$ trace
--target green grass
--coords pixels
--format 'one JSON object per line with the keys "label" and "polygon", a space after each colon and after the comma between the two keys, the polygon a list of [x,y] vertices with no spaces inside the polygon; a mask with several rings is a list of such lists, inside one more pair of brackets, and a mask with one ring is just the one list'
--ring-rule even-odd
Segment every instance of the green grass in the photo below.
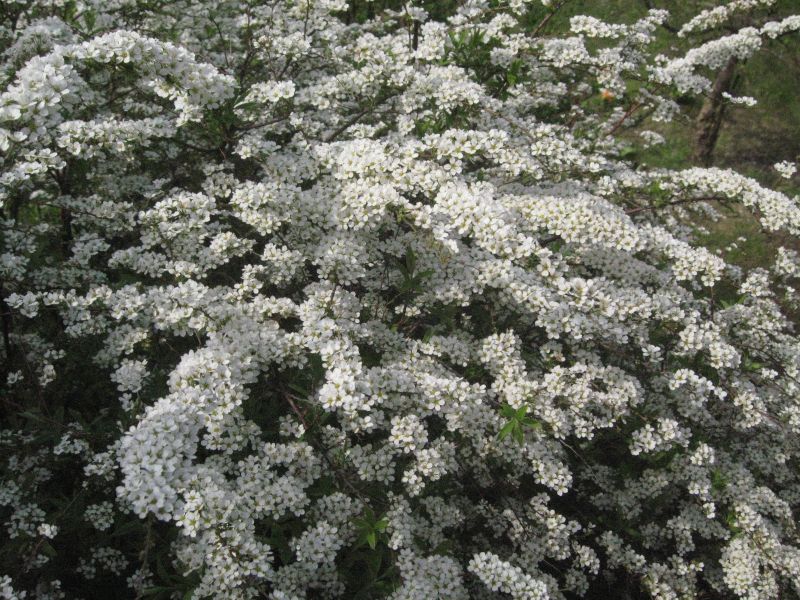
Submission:
{"label": "green grass", "polygon": [[757,219],[745,209],[740,208],[733,214],[717,222],[709,222],[704,224],[710,233],[699,236],[699,241],[713,252],[719,251],[720,256],[730,263],[741,267],[746,270],[761,267],[767,268],[772,264],[778,248],[787,242],[783,235],[776,235],[763,231]]}

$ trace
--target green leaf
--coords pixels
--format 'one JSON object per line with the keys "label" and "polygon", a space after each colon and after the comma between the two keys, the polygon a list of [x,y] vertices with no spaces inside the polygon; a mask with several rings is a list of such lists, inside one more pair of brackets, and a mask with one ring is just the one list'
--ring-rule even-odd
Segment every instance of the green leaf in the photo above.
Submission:
{"label": "green leaf", "polygon": [[516,415],[516,411],[508,404],[504,404],[501,408],[501,415],[509,419],[514,419]]}
{"label": "green leaf", "polygon": [[379,520],[375,525],[375,530],[382,533],[386,531],[388,524],[388,517],[384,517]]}
{"label": "green leaf", "polygon": [[757,372],[764,368],[764,364],[756,361],[746,360],[743,365],[746,371]]}
{"label": "green leaf", "polygon": [[290,547],[282,527],[277,524],[271,528],[270,545],[276,552],[281,561],[285,564],[291,561],[293,557],[293,552]]}
{"label": "green leaf", "polygon": [[513,429],[513,435],[515,440],[518,444],[522,444],[524,441],[524,432],[521,425],[517,422],[515,422],[515,426]]}
{"label": "green leaf", "polygon": [[366,536],[366,540],[371,549],[375,550],[377,543],[377,534],[373,531],[369,531]]}
{"label": "green leaf", "polygon": [[164,563],[164,558],[163,554],[159,555],[156,561],[156,572],[160,580],[167,582],[171,582],[172,578],[166,567]]}
{"label": "green leaf", "polygon": [[526,418],[523,422],[523,424],[532,429],[540,432],[543,428],[543,424],[539,421],[531,418]]}
{"label": "green leaf", "polygon": [[57,557],[57,552],[53,546],[49,542],[45,541],[41,544],[41,548],[44,554],[51,558]]}
{"label": "green leaf", "polygon": [[93,11],[88,11],[84,13],[84,21],[87,31],[89,32],[93,31],[96,21],[96,13]]}
{"label": "green leaf", "polygon": [[172,590],[171,588],[162,586],[155,586],[144,589],[142,593],[143,596],[155,596],[160,595],[171,592]]}
{"label": "green leaf", "polygon": [[505,439],[510,434],[511,434],[517,424],[516,421],[510,421],[504,425],[501,429],[497,437],[501,440]]}
{"label": "green leaf", "polygon": [[47,423],[47,421],[41,416],[29,411],[25,411],[18,413],[18,415],[38,422]]}
{"label": "green leaf", "polygon": [[416,255],[412,248],[407,248],[405,256],[405,262],[406,270],[409,275],[413,274],[416,264]]}
{"label": "green leaf", "polygon": [[433,549],[432,554],[441,555],[447,555],[451,553],[453,549],[453,544],[452,540],[445,540],[438,545]]}
{"label": "green leaf", "polygon": [[237,109],[245,111],[257,109],[261,106],[256,102],[242,102],[236,105]]}
{"label": "green leaf", "polygon": [[434,274],[434,270],[427,269],[422,271],[421,271],[416,274],[416,279],[420,281],[421,281],[430,277]]}
{"label": "green leaf", "polygon": [[135,531],[141,530],[143,526],[141,521],[135,520],[137,521],[131,521],[122,524],[114,529],[114,530],[110,535],[110,537],[118,537],[122,536],[127,535]]}
{"label": "green leaf", "polygon": [[723,490],[727,484],[727,479],[720,469],[716,469],[711,473],[711,478],[712,488],[717,491]]}
{"label": "green leaf", "polygon": [[379,550],[377,551],[365,552],[364,559],[369,569],[372,580],[376,579],[380,571],[380,568],[383,561],[383,551]]}
{"label": "green leaf", "polygon": [[308,395],[308,390],[305,388],[295,383],[289,382],[287,385],[290,389],[305,397]]}

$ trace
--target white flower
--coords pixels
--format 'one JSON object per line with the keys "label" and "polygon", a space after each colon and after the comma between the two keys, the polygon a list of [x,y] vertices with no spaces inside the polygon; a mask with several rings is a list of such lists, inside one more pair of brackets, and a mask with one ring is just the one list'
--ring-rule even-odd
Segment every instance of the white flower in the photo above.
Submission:
{"label": "white flower", "polygon": [[791,179],[797,171],[797,164],[793,162],[785,161],[774,164],[774,168],[784,179]]}

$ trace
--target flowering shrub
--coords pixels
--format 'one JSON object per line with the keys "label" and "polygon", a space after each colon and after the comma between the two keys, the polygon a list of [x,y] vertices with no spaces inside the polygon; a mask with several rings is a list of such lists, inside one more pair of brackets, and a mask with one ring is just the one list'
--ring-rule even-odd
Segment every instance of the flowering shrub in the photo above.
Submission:
{"label": "flowering shrub", "polygon": [[[761,11],[775,2],[735,0],[702,11],[679,31],[705,39],[680,56],[660,56],[651,46],[668,13],[657,9],[626,25],[575,15],[564,32],[552,23],[565,2],[533,0],[350,4],[342,0],[172,0],[8,0],[2,3],[0,125],[2,226],[0,274],[3,339],[0,510],[5,538],[0,556],[0,599],[112,598],[516,598],[793,598],[800,592],[800,543],[795,517],[800,506],[800,343],[783,311],[792,306],[800,262],[792,248],[782,249],[773,267],[744,272],[696,242],[696,225],[719,217],[719,207],[738,203],[753,211],[766,230],[800,234],[798,201],[727,169],[649,169],[629,161],[631,137],[647,147],[664,139],[646,127],[679,114],[678,96],[708,91],[712,73],[732,57],[745,60],[768,40],[800,30],[800,16],[780,17],[717,36],[742,11]],[[791,179],[796,165],[775,167]]]}

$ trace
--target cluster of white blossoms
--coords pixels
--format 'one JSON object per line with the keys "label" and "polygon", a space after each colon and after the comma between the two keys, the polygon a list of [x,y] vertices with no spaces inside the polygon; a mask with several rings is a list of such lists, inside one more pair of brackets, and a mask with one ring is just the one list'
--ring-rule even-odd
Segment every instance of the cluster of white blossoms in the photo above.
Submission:
{"label": "cluster of white blossoms", "polygon": [[774,165],[774,169],[780,174],[780,176],[786,179],[790,179],[794,176],[797,171],[797,163],[788,161],[782,161]]}
{"label": "cluster of white blossoms", "polygon": [[[740,270],[699,244],[696,225],[722,204],[740,203],[768,230],[800,236],[799,200],[725,169],[654,170],[625,160],[631,138],[646,146],[664,142],[636,112],[664,121],[680,109],[674,94],[707,91],[709,71],[750,56],[775,37],[800,30],[800,17],[788,16],[718,37],[675,57],[656,56],[652,46],[668,13],[654,9],[634,23],[616,24],[573,13],[561,34],[556,23],[570,2],[364,2],[337,0],[34,1],[1,3],[0,182],[0,415],[0,517],[11,551],[0,553],[0,598],[101,598],[129,588],[139,597],[297,600],[327,598],[558,600],[609,597],[778,599],[800,593],[800,535],[793,519],[800,506],[800,340],[784,310],[800,270],[797,252],[782,247],[771,269]],[[683,33],[711,30],[775,2],[735,0],[709,7],[682,28]],[[788,180],[797,165],[778,162],[775,169]]]}
{"label": "cluster of white blossoms", "polygon": [[690,33],[700,32],[717,28],[726,23],[739,13],[746,13],[758,9],[766,9],[771,7],[775,4],[777,0],[730,0],[720,5],[705,9],[680,27],[678,35],[684,36]]}

